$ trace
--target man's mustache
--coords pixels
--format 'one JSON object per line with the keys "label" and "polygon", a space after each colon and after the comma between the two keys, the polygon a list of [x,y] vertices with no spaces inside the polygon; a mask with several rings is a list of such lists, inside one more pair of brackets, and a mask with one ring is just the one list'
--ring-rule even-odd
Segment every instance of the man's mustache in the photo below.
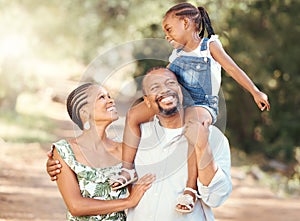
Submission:
{"label": "man's mustache", "polygon": [[170,96],[173,96],[177,98],[178,101],[179,99],[179,97],[177,93],[173,92],[171,92],[157,96],[155,100],[156,102],[160,102],[163,98]]}

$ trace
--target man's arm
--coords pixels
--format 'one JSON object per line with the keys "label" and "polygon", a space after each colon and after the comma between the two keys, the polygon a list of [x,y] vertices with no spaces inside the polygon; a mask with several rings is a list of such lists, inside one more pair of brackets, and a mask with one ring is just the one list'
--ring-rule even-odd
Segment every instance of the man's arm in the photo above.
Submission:
{"label": "man's arm", "polygon": [[52,181],[56,181],[57,180],[57,176],[61,171],[61,167],[62,167],[59,161],[60,160],[54,160],[53,157],[53,150],[50,150],[47,154],[48,158],[46,164],[46,170]]}

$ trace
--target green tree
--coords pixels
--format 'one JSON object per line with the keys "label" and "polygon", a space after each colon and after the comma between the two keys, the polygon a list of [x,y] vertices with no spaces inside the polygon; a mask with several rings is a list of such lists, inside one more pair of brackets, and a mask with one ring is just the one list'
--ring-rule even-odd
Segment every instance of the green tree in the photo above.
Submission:
{"label": "green tree", "polygon": [[[204,0],[200,2],[208,11],[215,31],[219,35],[225,49],[238,64],[248,74],[258,87],[268,94],[271,104],[271,112],[261,114],[251,96],[229,77],[223,77],[222,87],[226,100],[228,117],[226,133],[233,145],[248,152],[259,151],[269,156],[287,160],[292,157],[292,152],[299,143],[299,122],[300,118],[298,89],[300,84],[298,56],[300,52],[298,38],[300,33],[299,20],[300,1],[294,0],[230,0],[226,1],[220,0],[211,1]],[[0,0],[0,48],[1,52],[0,61],[0,104],[2,108],[6,101],[13,104],[21,90],[39,90],[37,81],[42,73],[34,73],[33,61],[43,61],[57,65],[64,63],[71,59],[80,64],[87,65],[99,54],[126,42],[148,38],[164,38],[164,34],[161,28],[161,20],[166,10],[173,5],[181,1],[173,1],[169,2],[156,0],[143,2],[138,0],[102,0],[98,1],[82,0],[46,1],[28,0],[24,1],[20,0],[11,1],[7,0]],[[140,61],[133,75],[137,76],[154,65],[165,65],[164,61],[149,60]],[[12,44],[11,38],[27,44],[22,53],[14,54],[12,49],[7,50],[16,57],[5,57],[4,49],[14,46],[20,50],[22,44]],[[133,57],[143,57],[143,51],[133,51]],[[199,7],[198,1],[190,1]]]}
{"label": "green tree", "polygon": [[230,43],[226,47],[228,51],[237,62],[241,66],[260,88],[268,94],[271,104],[271,111],[268,113],[260,113],[251,97],[242,90],[228,78],[224,78],[223,88],[227,93],[228,121],[228,131],[231,140],[234,145],[249,152],[254,151],[264,152],[267,156],[271,156],[283,160],[291,160],[294,148],[299,145],[300,119],[300,113],[298,110],[300,102],[300,97],[298,94],[298,89],[300,85],[300,78],[299,74],[300,68],[298,57],[300,53],[300,44],[298,40],[300,33],[300,28],[299,24],[300,16],[298,12],[300,8],[300,2],[291,0],[280,1],[274,0],[257,1],[250,1],[243,7],[229,10],[227,22],[230,28],[226,36]]}

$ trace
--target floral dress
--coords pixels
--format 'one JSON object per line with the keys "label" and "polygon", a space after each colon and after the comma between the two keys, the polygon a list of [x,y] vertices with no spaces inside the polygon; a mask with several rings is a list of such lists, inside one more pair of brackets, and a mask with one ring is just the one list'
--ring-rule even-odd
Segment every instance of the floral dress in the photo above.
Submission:
{"label": "floral dress", "polygon": [[[61,140],[53,144],[53,147],[55,147],[62,158],[71,169],[73,170],[77,177],[81,192],[82,196],[101,200],[112,200],[121,198],[125,198],[127,194],[126,187],[119,190],[112,191],[109,182],[109,177],[116,174],[120,171],[121,164],[109,167],[103,168],[93,168],[82,164],[77,161],[76,160],[74,153],[69,143],[65,140]],[[67,220],[74,221],[109,221],[126,221],[126,215],[124,211],[114,212],[109,214],[93,216],[72,216],[68,210],[67,215]]]}

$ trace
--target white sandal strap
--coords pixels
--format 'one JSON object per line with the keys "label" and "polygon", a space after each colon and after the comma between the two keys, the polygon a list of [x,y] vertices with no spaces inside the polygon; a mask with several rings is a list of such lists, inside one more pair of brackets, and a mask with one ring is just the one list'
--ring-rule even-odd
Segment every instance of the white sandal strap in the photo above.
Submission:
{"label": "white sandal strap", "polygon": [[[118,175],[114,177],[110,177],[110,182],[113,183],[117,182],[118,183],[123,184],[128,182],[128,180],[125,176],[119,175]],[[123,180],[120,180],[121,179]]]}
{"label": "white sandal strap", "polygon": [[192,196],[188,194],[183,194],[185,195],[179,195],[177,199],[177,204],[178,204],[182,205],[188,208],[188,210],[190,210],[194,207],[195,201],[194,203],[193,198]]}
{"label": "white sandal strap", "polygon": [[137,180],[137,176],[134,176],[135,172],[135,169],[131,169],[121,168],[121,171],[127,172],[129,174],[129,178],[126,177],[120,174],[115,175],[111,176],[109,182],[111,186],[114,183],[116,183],[121,184],[113,189],[118,189],[128,185],[128,184],[132,183]]}
{"label": "white sandal strap", "polygon": [[197,190],[193,189],[189,187],[185,187],[184,191],[187,191],[185,190],[192,192],[194,195],[195,193],[196,198],[200,198],[202,197],[198,194]]}
{"label": "white sandal strap", "polygon": [[127,180],[131,180],[135,177],[134,174],[136,173],[135,169],[131,169],[123,168],[122,166],[121,171],[125,171],[126,172],[130,175],[130,179]]}

